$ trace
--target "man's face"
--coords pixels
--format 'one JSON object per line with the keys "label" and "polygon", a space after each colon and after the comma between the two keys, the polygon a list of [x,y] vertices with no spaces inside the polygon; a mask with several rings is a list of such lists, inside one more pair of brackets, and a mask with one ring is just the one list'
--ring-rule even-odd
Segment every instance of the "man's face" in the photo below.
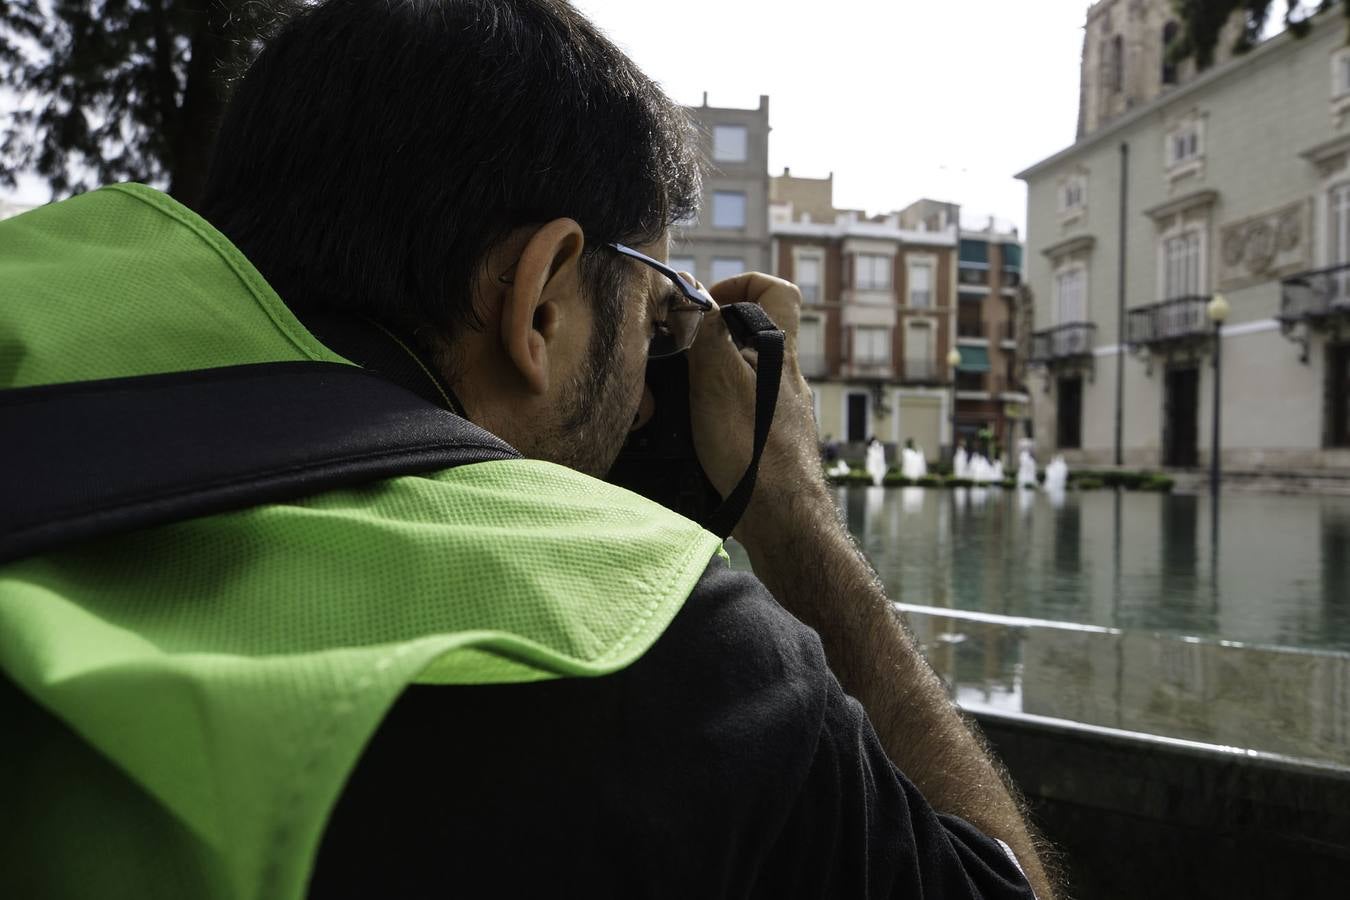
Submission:
{"label": "man's face", "polygon": [[[588,350],[566,390],[553,443],[553,461],[601,478],[608,472],[621,449],[637,415],[643,397],[648,344],[662,304],[670,290],[669,282],[658,273],[640,264],[618,261],[623,276],[612,348],[606,346],[605,327],[592,317]],[[664,262],[668,251],[665,237],[655,243],[635,248]],[[593,317],[617,304],[604,302],[606,298],[590,297],[588,306]]]}

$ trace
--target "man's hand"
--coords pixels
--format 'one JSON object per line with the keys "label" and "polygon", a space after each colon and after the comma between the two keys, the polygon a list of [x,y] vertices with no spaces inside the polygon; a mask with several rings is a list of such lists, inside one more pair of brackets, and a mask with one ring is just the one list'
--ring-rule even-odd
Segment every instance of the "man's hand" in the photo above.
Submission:
{"label": "man's hand", "polygon": [[[760,273],[746,273],[713,285],[709,292],[722,305],[744,302],[758,303],[786,336],[783,372],[773,424],[764,452],[750,505],[734,534],[746,546],[775,539],[774,530],[785,521],[785,507],[805,503],[829,505],[820,464],[812,394],[801,374],[797,357],[797,338],[801,298],[797,287],[783,280]],[[690,402],[694,443],[701,465],[723,497],[732,491],[749,465],[753,440],[756,376],[754,351],[737,349],[720,314],[708,313],[689,352]]]}

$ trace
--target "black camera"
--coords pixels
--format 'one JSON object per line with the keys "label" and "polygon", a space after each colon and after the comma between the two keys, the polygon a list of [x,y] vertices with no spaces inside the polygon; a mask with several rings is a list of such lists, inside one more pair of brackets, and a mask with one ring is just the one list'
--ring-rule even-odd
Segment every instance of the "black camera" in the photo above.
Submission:
{"label": "black camera", "polygon": [[655,501],[695,521],[706,523],[723,500],[700,466],[694,447],[689,406],[689,372],[686,354],[649,361],[646,372],[647,384],[655,400],[655,413],[643,427],[631,433],[608,476],[609,481]]}
{"label": "black camera", "polygon": [[754,436],[751,462],[740,482],[724,500],[710,482],[700,464],[694,447],[689,402],[689,369],[686,354],[648,361],[646,381],[656,402],[653,417],[629,437],[608,476],[609,481],[655,501],[695,521],[724,538],[728,536],[748,504],[754,486],[760,459],[772,423],[783,364],[785,336],[756,303],[737,303],[721,307],[721,316],[738,348],[754,347],[758,355]]}

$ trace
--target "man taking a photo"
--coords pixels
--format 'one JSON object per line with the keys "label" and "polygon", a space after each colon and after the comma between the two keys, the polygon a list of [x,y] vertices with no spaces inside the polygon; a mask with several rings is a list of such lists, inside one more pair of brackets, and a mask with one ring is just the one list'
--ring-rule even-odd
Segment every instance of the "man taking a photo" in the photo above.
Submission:
{"label": "man taking a photo", "polygon": [[[957,712],[838,518],[821,474],[810,393],[796,363],[797,289],[766,274],[746,273],[708,288],[716,304],[757,303],[787,336],[775,418],[750,502],[736,529],[755,575],[729,571],[715,535],[603,480],[645,407],[643,374],[651,353],[688,352],[693,437],[702,468],[726,497],[751,461],[757,366],[698,288],[663,271],[671,225],[696,209],[700,167],[683,112],[564,0],[325,0],[294,16],[266,45],[231,100],[198,214],[142,186],[110,187],[0,224],[0,386],[27,403],[99,390],[199,393],[209,380],[217,417],[240,415],[244,432],[286,427],[269,378],[362,369],[438,413],[464,449],[463,464],[305,492],[22,554],[0,568],[0,705],[11,724],[0,759],[0,795],[16,798],[0,835],[0,893],[6,896],[229,897],[512,895],[977,898],[1054,896],[1034,842],[997,765]],[[133,426],[181,434],[206,401],[193,399]],[[226,432],[213,447],[167,448],[142,471],[254,437]],[[333,390],[316,407],[357,402]]]}

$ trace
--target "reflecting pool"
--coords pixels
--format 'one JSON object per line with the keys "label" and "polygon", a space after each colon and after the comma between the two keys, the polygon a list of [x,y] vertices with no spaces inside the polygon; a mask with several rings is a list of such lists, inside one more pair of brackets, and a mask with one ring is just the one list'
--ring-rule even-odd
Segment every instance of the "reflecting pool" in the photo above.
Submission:
{"label": "reflecting pool", "polygon": [[1050,497],[1041,492],[994,489],[841,488],[837,495],[842,515],[958,699],[966,708],[992,707],[1350,766],[1350,498],[1224,496],[1216,525],[1206,496],[1093,491]]}

